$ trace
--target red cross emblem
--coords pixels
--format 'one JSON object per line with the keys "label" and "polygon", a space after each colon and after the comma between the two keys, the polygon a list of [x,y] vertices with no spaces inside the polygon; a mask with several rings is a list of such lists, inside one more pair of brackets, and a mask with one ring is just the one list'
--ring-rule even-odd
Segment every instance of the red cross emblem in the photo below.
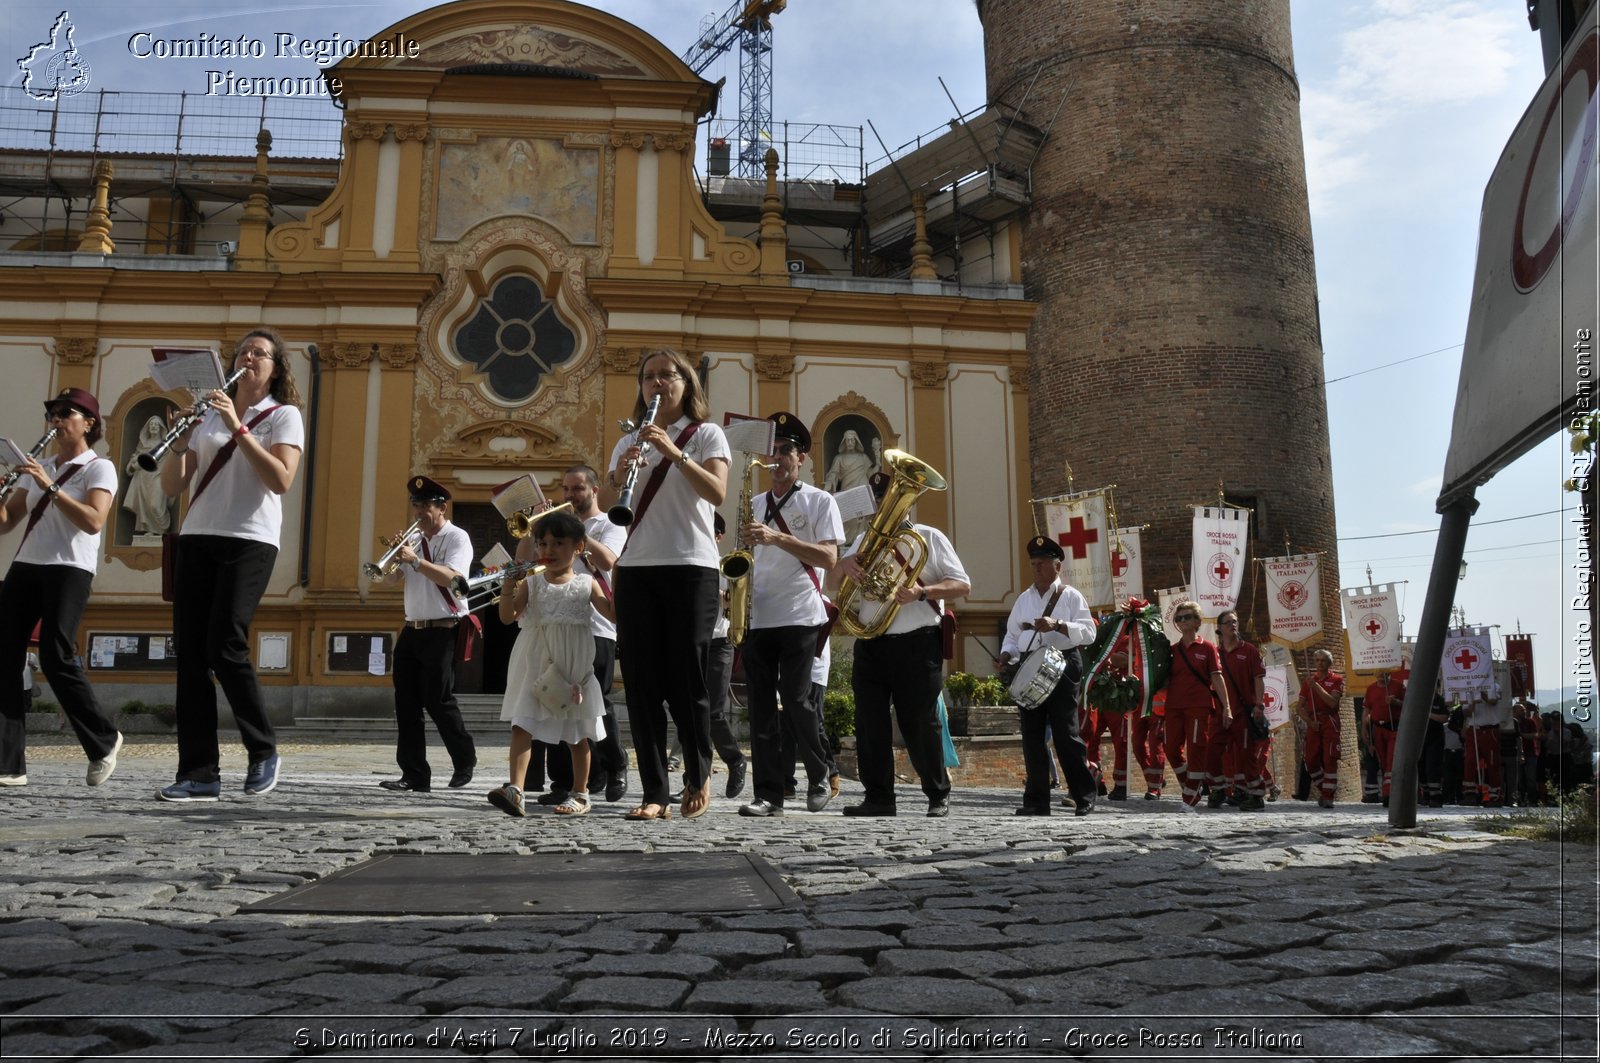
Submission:
{"label": "red cross emblem", "polygon": [[1460,669],[1464,672],[1471,672],[1479,658],[1473,653],[1469,647],[1463,646],[1460,651],[1453,659]]}
{"label": "red cross emblem", "polygon": [[1070,518],[1068,531],[1057,535],[1058,543],[1069,550],[1074,561],[1086,558],[1089,545],[1099,541],[1098,530],[1086,527],[1085,519],[1079,515]]}
{"label": "red cross emblem", "polygon": [[1278,704],[1278,699],[1274,691],[1269,688],[1264,692],[1263,703],[1263,707],[1268,709],[1272,708]]}
{"label": "red cross emblem", "polygon": [[1370,613],[1359,623],[1359,629],[1365,638],[1372,642],[1379,642],[1386,630],[1386,624],[1378,614]]}
{"label": "red cross emblem", "polygon": [[1219,583],[1226,583],[1231,569],[1225,561],[1219,563],[1212,569]]}
{"label": "red cross emblem", "polygon": [[1368,622],[1366,629],[1371,636],[1375,638],[1382,629],[1382,625],[1375,619]]}
{"label": "red cross emblem", "polygon": [[1112,573],[1114,577],[1120,577],[1129,569],[1129,562],[1119,546],[1113,549],[1111,553]]}

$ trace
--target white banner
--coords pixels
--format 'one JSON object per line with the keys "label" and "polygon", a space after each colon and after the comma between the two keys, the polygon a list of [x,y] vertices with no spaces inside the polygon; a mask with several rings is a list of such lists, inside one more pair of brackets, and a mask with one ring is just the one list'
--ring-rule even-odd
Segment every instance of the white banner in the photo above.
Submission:
{"label": "white banner", "polygon": [[1245,567],[1249,520],[1248,511],[1223,507],[1196,507],[1194,511],[1192,567],[1190,577],[1195,599],[1200,603],[1204,615],[1211,619],[1236,606]]}
{"label": "white banner", "polygon": [[1319,639],[1323,632],[1319,583],[1320,555],[1306,554],[1260,560],[1269,610],[1271,636],[1293,648],[1299,648]]}
{"label": "white banner", "polygon": [[1378,587],[1347,588],[1342,591],[1347,639],[1351,649],[1350,672],[1390,671],[1402,666],[1400,618],[1394,585],[1383,585]]}
{"label": "white banner", "polygon": [[1110,558],[1112,573],[1114,601],[1119,607],[1131,597],[1145,598],[1142,562],[1141,529],[1137,527],[1117,528],[1113,534]]}
{"label": "white banner", "polygon": [[1106,496],[1099,491],[1066,500],[1052,501],[1044,504],[1047,533],[1061,545],[1065,554],[1062,573],[1068,582],[1083,594],[1091,608],[1106,608],[1112,606],[1114,594],[1112,583]]}
{"label": "white banner", "polygon": [[1440,664],[1440,673],[1443,679],[1443,692],[1447,698],[1457,697],[1468,698],[1488,691],[1497,698],[1500,694],[1499,684],[1495,683],[1491,650],[1491,633],[1488,627],[1451,628],[1445,641]]}
{"label": "white banner", "polygon": [[1264,700],[1264,710],[1270,728],[1275,730],[1289,723],[1291,696],[1289,685],[1289,670],[1284,666],[1270,665],[1266,668]]}

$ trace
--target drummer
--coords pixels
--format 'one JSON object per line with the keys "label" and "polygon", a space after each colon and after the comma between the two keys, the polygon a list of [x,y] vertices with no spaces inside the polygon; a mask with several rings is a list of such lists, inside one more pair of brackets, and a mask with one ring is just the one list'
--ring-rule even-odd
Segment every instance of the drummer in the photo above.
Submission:
{"label": "drummer", "polygon": [[1094,808],[1097,788],[1079,726],[1078,689],[1082,668],[1080,647],[1091,645],[1097,627],[1084,596],[1060,578],[1064,549],[1047,536],[1036,536],[1026,544],[1032,583],[1014,602],[1007,624],[1000,660],[1003,666],[1020,659],[1012,689],[1021,702],[1042,697],[1043,701],[1021,711],[1021,735],[1026,778],[1022,804],[1014,813],[1023,816],[1050,816],[1050,759],[1046,736],[1048,727],[1078,816],[1088,815]]}

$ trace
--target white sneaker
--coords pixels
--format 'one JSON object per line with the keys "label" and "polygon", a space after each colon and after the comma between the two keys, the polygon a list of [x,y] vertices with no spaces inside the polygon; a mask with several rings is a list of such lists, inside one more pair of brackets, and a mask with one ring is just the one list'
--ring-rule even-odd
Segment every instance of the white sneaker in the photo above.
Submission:
{"label": "white sneaker", "polygon": [[1198,810],[1196,806],[1190,804],[1186,801],[1181,801],[1178,807],[1179,814],[1198,815]]}
{"label": "white sneaker", "polygon": [[117,765],[118,754],[123,745],[123,735],[118,732],[113,747],[104,758],[93,760],[89,764],[86,776],[86,784],[91,787],[101,785],[111,777]]}
{"label": "white sneaker", "polygon": [[28,782],[28,778],[26,774],[19,774],[17,775],[0,775],[0,786],[7,787],[17,787],[26,786]]}

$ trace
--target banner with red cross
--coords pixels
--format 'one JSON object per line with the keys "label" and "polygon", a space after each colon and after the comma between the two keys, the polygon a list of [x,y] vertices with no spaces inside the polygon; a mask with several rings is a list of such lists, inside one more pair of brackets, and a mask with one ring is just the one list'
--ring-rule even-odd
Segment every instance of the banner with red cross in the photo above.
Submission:
{"label": "banner with red cross", "polygon": [[1114,601],[1119,607],[1133,597],[1145,598],[1142,564],[1141,529],[1137,527],[1115,529],[1112,538],[1110,554]]}
{"label": "banner with red cross", "polygon": [[1443,692],[1447,699],[1457,697],[1467,700],[1479,695],[1492,692],[1496,698],[1500,693],[1494,679],[1491,645],[1491,630],[1487,627],[1451,628],[1444,643],[1440,669],[1443,680]]}
{"label": "banner with red cross", "polygon": [[1350,646],[1349,672],[1393,671],[1403,665],[1400,618],[1395,584],[1372,587],[1346,588],[1342,591],[1347,640]]}
{"label": "banner with red cross", "polygon": [[1249,511],[1225,507],[1194,507],[1193,548],[1190,582],[1195,600],[1200,604],[1203,615],[1210,619],[1236,606],[1243,577],[1248,543]]}
{"label": "banner with red cross", "polygon": [[1302,648],[1319,640],[1323,632],[1320,596],[1320,555],[1304,554],[1259,560],[1266,591],[1272,637],[1292,648]]}
{"label": "banner with red cross", "polygon": [[1092,609],[1106,609],[1114,605],[1107,498],[1103,490],[1049,500],[1044,505],[1046,533],[1062,546],[1064,553],[1062,576],[1085,596]]}
{"label": "banner with red cross", "polygon": [[1290,722],[1290,688],[1289,669],[1281,665],[1267,665],[1264,683],[1264,711],[1269,727],[1274,731]]}

